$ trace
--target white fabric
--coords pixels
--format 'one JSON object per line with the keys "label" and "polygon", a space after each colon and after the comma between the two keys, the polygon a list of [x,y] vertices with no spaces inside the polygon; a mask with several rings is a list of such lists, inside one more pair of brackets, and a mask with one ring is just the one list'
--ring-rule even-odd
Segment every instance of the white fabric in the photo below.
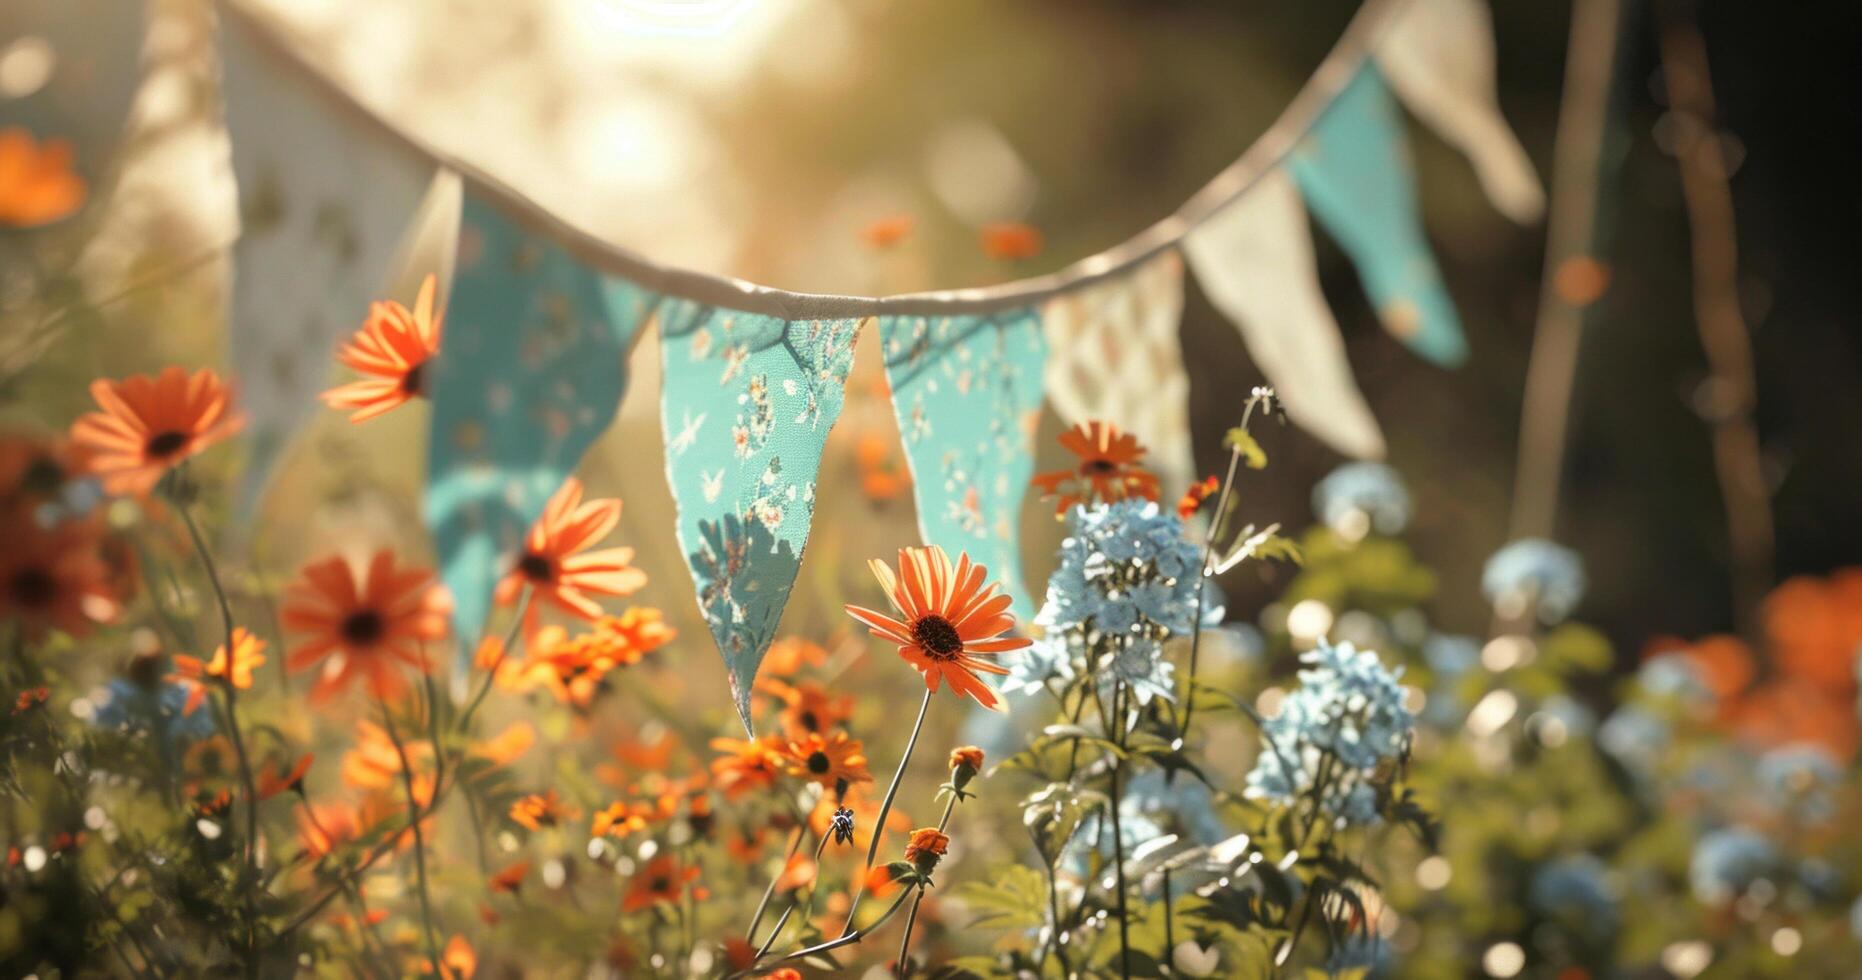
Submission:
{"label": "white fabric", "polygon": [[[1236,325],[1257,365],[1273,386],[1290,419],[1346,455],[1362,458],[1382,457],[1385,448],[1381,433],[1353,378],[1339,329],[1323,297],[1316,272],[1310,228],[1296,187],[1288,174],[1276,169],[1240,199],[1212,217],[1185,239],[1185,254],[1206,296]],[[1234,398],[1238,407],[1250,387],[1238,379]]]}
{"label": "white fabric", "polygon": [[1375,57],[1391,87],[1413,114],[1468,157],[1489,200],[1507,217],[1522,224],[1536,221],[1544,211],[1545,196],[1534,168],[1500,112],[1495,85],[1496,59],[1491,13],[1483,0],[1412,0],[1393,15],[1394,19],[1377,47]]}
{"label": "white fabric", "polygon": [[240,511],[249,514],[286,445],[320,407],[316,395],[335,380],[332,356],[341,339],[361,326],[371,301],[378,299],[406,230],[436,171],[433,162],[389,137],[272,49],[242,19],[228,17],[222,27],[224,110],[238,192],[241,233],[234,252],[229,335],[240,406],[248,417],[250,461],[240,493]]}
{"label": "white fabric", "polygon": [[1126,275],[1051,299],[1042,311],[1049,352],[1044,376],[1047,393],[1058,415],[1070,425],[1103,419],[1136,436],[1150,451],[1144,463],[1160,475],[1169,494],[1182,491],[1195,477],[1188,409],[1189,384],[1178,337],[1183,299],[1182,260],[1168,251]]}

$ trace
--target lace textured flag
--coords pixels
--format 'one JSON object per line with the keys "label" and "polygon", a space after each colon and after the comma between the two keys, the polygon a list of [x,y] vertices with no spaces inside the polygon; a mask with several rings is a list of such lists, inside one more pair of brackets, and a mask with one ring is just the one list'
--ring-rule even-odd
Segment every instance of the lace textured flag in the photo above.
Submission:
{"label": "lace textured flag", "polygon": [[987,315],[879,318],[881,344],[895,412],[911,472],[922,540],[955,554],[961,550],[986,567],[1012,598],[1016,615],[1025,621],[1035,613],[1020,571],[1019,520],[1035,459],[1034,438],[1043,399],[1043,376],[1047,347],[1039,317],[1029,309]]}
{"label": "lace textured flag", "polygon": [[337,343],[362,323],[434,173],[433,162],[384,133],[359,124],[352,109],[266,47],[244,20],[228,17],[222,31],[225,115],[238,194],[241,233],[235,249],[230,304],[230,345],[241,405],[246,414],[250,457],[239,495],[241,509],[249,513],[285,446],[318,407],[316,395],[329,381]]}
{"label": "lace textured flag", "polygon": [[1518,223],[1535,221],[1543,213],[1545,198],[1534,168],[1500,112],[1496,90],[1496,58],[1491,12],[1482,0],[1411,0],[1398,12],[1376,51],[1376,59],[1393,91],[1419,119],[1467,155],[1486,194],[1499,211]]}
{"label": "lace textured flag", "polygon": [[798,571],[814,511],[817,474],[825,441],[840,412],[861,319],[785,321],[681,300],[668,302],[659,314],[663,371],[662,413],[668,481],[678,508],[677,536],[693,577],[699,608],[726,663],[735,702],[746,730],[750,730],[749,699],[756,671],[773,637]]}
{"label": "lace textured flag", "polygon": [[1057,413],[1070,425],[1105,419],[1136,435],[1149,450],[1145,463],[1159,473],[1170,493],[1182,491],[1195,477],[1188,411],[1189,384],[1178,335],[1183,301],[1182,260],[1175,252],[1165,252],[1130,273],[1052,299],[1041,311],[1049,352],[1045,373],[1046,392]]}
{"label": "lace textured flag", "polygon": [[439,557],[441,577],[453,594],[455,626],[465,658],[483,627],[496,578],[506,571],[526,529],[612,419],[625,388],[627,354],[651,309],[652,297],[628,283],[605,279],[558,247],[526,232],[494,208],[468,196],[459,240],[453,288],[429,390],[433,405],[425,507]]}
{"label": "lace textured flag", "polygon": [[[1185,254],[1206,296],[1237,326],[1257,367],[1274,386],[1290,419],[1342,452],[1361,458],[1382,456],[1385,443],[1353,378],[1338,327],[1324,299],[1317,277],[1311,237],[1297,188],[1285,173],[1271,171],[1244,196],[1206,222],[1185,240]],[[1246,384],[1237,386],[1236,402],[1246,395]]]}
{"label": "lace textured flag", "polygon": [[1408,145],[1396,106],[1375,64],[1365,64],[1291,154],[1288,165],[1313,215],[1353,260],[1365,290],[1387,330],[1424,357],[1441,365],[1457,365],[1466,359],[1466,344],[1458,317],[1421,228]]}

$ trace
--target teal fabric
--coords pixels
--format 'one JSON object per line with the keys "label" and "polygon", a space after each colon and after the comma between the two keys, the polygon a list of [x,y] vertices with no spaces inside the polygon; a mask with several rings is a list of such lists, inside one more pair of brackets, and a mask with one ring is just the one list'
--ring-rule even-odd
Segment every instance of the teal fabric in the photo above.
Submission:
{"label": "teal fabric", "polygon": [[860,320],[795,321],[716,308],[685,300],[667,301],[659,316],[663,362],[662,411],[668,481],[678,508],[678,539],[692,574],[700,610],[725,661],[736,706],[748,732],[750,688],[794,583],[812,519],[818,470],[825,441],[841,410]]}
{"label": "teal fabric", "polygon": [[425,509],[439,558],[441,578],[452,592],[462,668],[485,625],[493,586],[509,566],[527,528],[613,418],[625,389],[627,353],[653,305],[653,296],[628,283],[604,279],[559,248],[518,228],[508,217],[468,195],[464,207],[454,285],[445,313],[440,353],[430,368],[432,408]]}
{"label": "teal fabric", "polygon": [[1403,125],[1382,75],[1375,65],[1367,62],[1289,157],[1290,169],[1312,214],[1353,260],[1365,290],[1387,328],[1421,356],[1444,366],[1460,365],[1468,353],[1458,317],[1423,232],[1414,189],[1414,173]]}
{"label": "teal fabric", "polygon": [[921,537],[955,556],[962,551],[989,568],[991,580],[1000,582],[1014,601],[1014,613],[1025,622],[1035,611],[1020,571],[1019,525],[1021,506],[1033,474],[1034,436],[1039,423],[1047,346],[1038,314],[1028,309],[983,316],[880,318],[881,342],[894,407],[913,480]]}

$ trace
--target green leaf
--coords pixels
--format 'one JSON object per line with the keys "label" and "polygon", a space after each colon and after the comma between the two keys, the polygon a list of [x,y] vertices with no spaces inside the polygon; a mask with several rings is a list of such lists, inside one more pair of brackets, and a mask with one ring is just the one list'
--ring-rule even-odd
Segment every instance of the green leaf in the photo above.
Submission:
{"label": "green leaf", "polygon": [[1042,872],[1024,865],[1009,865],[992,874],[991,879],[970,881],[956,888],[957,897],[976,915],[971,925],[1002,929],[1032,929],[1045,925],[1048,905],[1046,878]]}
{"label": "green leaf", "polygon": [[1250,468],[1258,470],[1266,468],[1268,459],[1264,450],[1246,428],[1238,426],[1227,431],[1223,445],[1239,453]]}

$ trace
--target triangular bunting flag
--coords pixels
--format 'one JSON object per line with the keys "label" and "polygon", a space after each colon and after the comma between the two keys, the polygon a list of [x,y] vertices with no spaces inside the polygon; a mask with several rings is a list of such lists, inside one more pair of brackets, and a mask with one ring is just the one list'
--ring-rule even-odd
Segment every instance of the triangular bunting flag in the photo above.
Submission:
{"label": "triangular bunting flag", "polygon": [[662,413],[668,481],[678,508],[678,539],[693,577],[699,607],[726,662],[734,700],[746,730],[750,730],[749,697],[758,666],[773,637],[797,573],[811,523],[821,454],[830,430],[840,414],[860,320],[794,321],[721,309],[684,300],[666,303],[659,314],[662,360]]}
{"label": "triangular bunting flag", "polygon": [[1172,493],[1188,486],[1195,478],[1188,412],[1189,384],[1178,336],[1183,301],[1182,260],[1175,252],[1165,252],[1129,274],[1054,298],[1043,308],[1042,319],[1050,352],[1045,373],[1046,391],[1059,416],[1071,425],[1102,418],[1137,436],[1150,449],[1145,464],[1158,472]]}
{"label": "triangular bunting flag", "polygon": [[1015,614],[1026,622],[1035,612],[1020,570],[1019,526],[1021,506],[1032,475],[1047,347],[1038,315],[1027,309],[984,315],[941,317],[880,317],[880,339],[895,412],[911,472],[922,540],[955,554],[962,550],[984,565],[1013,599]]}
{"label": "triangular bunting flag", "polygon": [[1377,61],[1394,92],[1420,120],[1469,157],[1485,193],[1500,212],[1518,223],[1536,221],[1543,212],[1545,200],[1536,172],[1500,112],[1496,90],[1496,61],[1491,12],[1482,0],[1411,0],[1396,14],[1377,50]]}
{"label": "triangular bunting flag", "polygon": [[1360,458],[1379,458],[1385,449],[1381,434],[1353,378],[1338,327],[1320,291],[1307,219],[1292,179],[1278,170],[1266,174],[1248,193],[1203,224],[1185,240],[1185,253],[1206,296],[1238,327],[1254,361],[1275,389],[1286,411],[1295,422],[1343,453]]}
{"label": "triangular bunting flag", "polygon": [[1287,163],[1314,216],[1352,259],[1366,292],[1388,330],[1421,355],[1441,365],[1458,365],[1467,354],[1459,320],[1421,228],[1409,150],[1400,117],[1376,66],[1367,63],[1339,95],[1293,152]]}
{"label": "triangular bunting flag", "polygon": [[240,509],[249,514],[285,446],[318,407],[316,395],[329,381],[337,343],[362,323],[436,169],[430,160],[368,124],[291,62],[270,50],[241,17],[226,17],[222,22],[223,84],[226,123],[237,184],[241,232],[235,251],[229,310],[232,360],[247,421],[249,458],[240,493]]}
{"label": "triangular bunting flag", "polygon": [[425,511],[434,537],[442,578],[453,594],[455,626],[465,658],[483,628],[495,580],[506,571],[526,529],[612,419],[625,389],[627,355],[650,310],[651,298],[625,282],[607,281],[557,246],[525,232],[499,211],[468,195],[458,245],[455,279],[429,389],[433,405]]}

